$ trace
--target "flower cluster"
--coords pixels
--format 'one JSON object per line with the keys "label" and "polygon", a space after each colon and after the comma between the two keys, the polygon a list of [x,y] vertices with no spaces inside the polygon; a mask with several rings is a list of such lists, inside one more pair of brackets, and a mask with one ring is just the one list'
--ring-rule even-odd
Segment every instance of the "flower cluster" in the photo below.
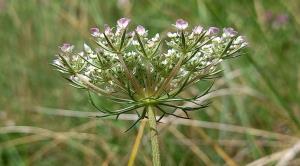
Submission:
{"label": "flower cluster", "polygon": [[263,14],[263,20],[266,25],[266,26],[270,26],[272,28],[276,30],[284,28],[287,26],[290,20],[289,15],[286,13],[277,13],[270,10],[269,10],[264,13]]}
{"label": "flower cluster", "polygon": [[[186,111],[194,109],[173,105],[172,102],[194,100],[199,96],[189,99],[183,99],[178,96],[184,89],[202,80],[214,78],[219,75],[220,71],[218,64],[226,59],[235,57],[240,55],[240,50],[248,45],[244,37],[239,35],[233,28],[225,28],[222,30],[216,27],[211,27],[207,29],[199,25],[189,30],[189,23],[182,19],[178,19],[174,25],[175,29],[173,32],[168,32],[164,39],[159,33],[152,36],[148,36],[148,30],[139,24],[133,31],[129,31],[130,19],[122,18],[117,21],[116,27],[112,27],[105,25],[102,31],[96,27],[90,29],[94,42],[90,47],[87,43],[83,45],[83,51],[75,52],[73,45],[67,43],[62,45],[59,53],[53,63],[57,70],[65,74],[67,79],[76,87],[85,89],[89,91],[97,94],[106,96],[114,101],[132,105],[116,111],[111,111],[101,108],[100,110],[110,115],[117,115],[151,105],[162,111],[163,115],[172,113],[168,112],[164,107],[179,109]],[[198,108],[204,108],[203,104]],[[95,102],[91,103],[95,106]]]}

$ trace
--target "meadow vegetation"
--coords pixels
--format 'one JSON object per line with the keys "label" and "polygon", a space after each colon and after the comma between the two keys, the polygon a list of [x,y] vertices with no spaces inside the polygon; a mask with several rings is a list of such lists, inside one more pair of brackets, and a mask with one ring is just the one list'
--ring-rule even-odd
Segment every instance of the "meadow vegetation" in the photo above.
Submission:
{"label": "meadow vegetation", "polygon": [[[124,133],[135,119],[132,115],[123,115],[117,121],[112,118],[91,118],[98,114],[89,102],[87,93],[71,87],[50,65],[60,44],[74,40],[73,45],[80,47],[83,40],[90,41],[89,28],[97,26],[102,27],[105,22],[113,26],[120,17],[132,18],[133,24],[151,28],[150,34],[170,31],[171,25],[179,18],[185,19],[192,25],[227,27],[234,27],[237,31],[246,36],[249,46],[244,55],[233,61],[227,61],[222,66],[224,76],[216,81],[213,89],[218,89],[207,96],[212,102],[209,107],[190,114],[191,120],[167,117],[164,122],[159,124],[159,142],[161,150],[162,165],[227,165],[231,166],[244,165],[297,165],[300,161],[297,157],[300,147],[299,137],[300,133],[300,46],[300,14],[299,1],[295,0],[286,1],[282,0],[173,0],[88,0],[84,1],[76,0],[23,0],[0,0],[0,159],[0,165],[16,166],[23,165],[39,165],[43,166],[54,165],[126,165],[138,130],[138,125],[128,132]],[[136,165],[151,165],[151,150],[149,144],[149,135],[145,134],[142,140],[136,160]],[[191,96],[200,93],[206,85],[199,84],[185,92],[184,96]],[[114,110],[114,104],[102,98],[97,98],[96,102]]]}

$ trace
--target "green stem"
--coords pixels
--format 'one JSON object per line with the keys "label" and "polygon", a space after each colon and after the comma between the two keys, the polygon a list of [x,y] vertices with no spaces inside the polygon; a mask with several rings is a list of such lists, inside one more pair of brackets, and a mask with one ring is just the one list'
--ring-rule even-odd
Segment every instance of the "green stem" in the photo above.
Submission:
{"label": "green stem", "polygon": [[150,106],[147,107],[148,113],[149,122],[150,132],[151,141],[152,151],[153,165],[156,166],[161,166],[160,159],[159,145],[158,140],[158,136],[156,123],[156,119],[155,114],[152,107]]}

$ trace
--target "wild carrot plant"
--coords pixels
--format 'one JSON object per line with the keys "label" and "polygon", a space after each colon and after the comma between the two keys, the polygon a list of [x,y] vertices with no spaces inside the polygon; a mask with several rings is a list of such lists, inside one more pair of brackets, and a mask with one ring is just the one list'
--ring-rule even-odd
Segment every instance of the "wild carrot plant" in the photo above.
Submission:
{"label": "wild carrot plant", "polygon": [[[149,122],[153,155],[153,165],[160,165],[160,160],[159,147],[156,127],[158,122],[166,115],[175,116],[181,118],[189,118],[188,112],[207,107],[207,103],[196,103],[197,99],[209,93],[211,88],[209,88],[199,95],[189,98],[180,97],[181,92],[194,85],[202,81],[214,79],[220,76],[221,71],[219,64],[224,60],[237,57],[241,54],[241,49],[248,45],[243,36],[239,36],[237,32],[232,28],[224,28],[222,32],[218,27],[211,27],[207,29],[201,26],[196,26],[189,31],[189,23],[182,19],[178,19],[174,25],[174,31],[167,33],[166,37],[162,37],[159,33],[153,36],[148,36],[148,30],[139,24],[133,31],[128,30],[130,19],[122,18],[117,21],[116,27],[111,27],[105,24],[103,31],[96,27],[90,29],[94,43],[90,45],[86,44],[83,45],[83,51],[76,52],[73,45],[66,43],[61,46],[56,58],[52,64],[74,87],[86,90],[88,91],[91,104],[104,115],[100,117],[114,116],[118,117],[122,114],[131,112],[135,112],[139,117],[128,130],[130,129],[140,121],[144,119],[149,119]],[[104,96],[124,108],[116,110],[109,110],[96,104],[93,99],[91,93]],[[198,106],[194,107],[182,106],[181,102],[191,102]],[[180,110],[184,112],[186,116],[181,116],[174,114],[174,110]]]}

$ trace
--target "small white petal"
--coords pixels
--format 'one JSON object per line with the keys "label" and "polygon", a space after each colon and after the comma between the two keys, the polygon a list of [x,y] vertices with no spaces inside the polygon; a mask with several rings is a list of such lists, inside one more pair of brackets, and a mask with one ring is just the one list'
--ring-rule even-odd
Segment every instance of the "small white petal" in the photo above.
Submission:
{"label": "small white petal", "polygon": [[60,66],[62,66],[61,60],[57,59],[55,59],[54,61],[53,59],[53,64]]}
{"label": "small white petal", "polygon": [[90,49],[90,45],[89,47],[85,42],[84,44],[84,51],[89,54],[92,54],[93,52],[91,48]]}
{"label": "small white petal", "polygon": [[168,32],[167,35],[169,38],[173,38],[178,36],[178,34],[176,33]]}

